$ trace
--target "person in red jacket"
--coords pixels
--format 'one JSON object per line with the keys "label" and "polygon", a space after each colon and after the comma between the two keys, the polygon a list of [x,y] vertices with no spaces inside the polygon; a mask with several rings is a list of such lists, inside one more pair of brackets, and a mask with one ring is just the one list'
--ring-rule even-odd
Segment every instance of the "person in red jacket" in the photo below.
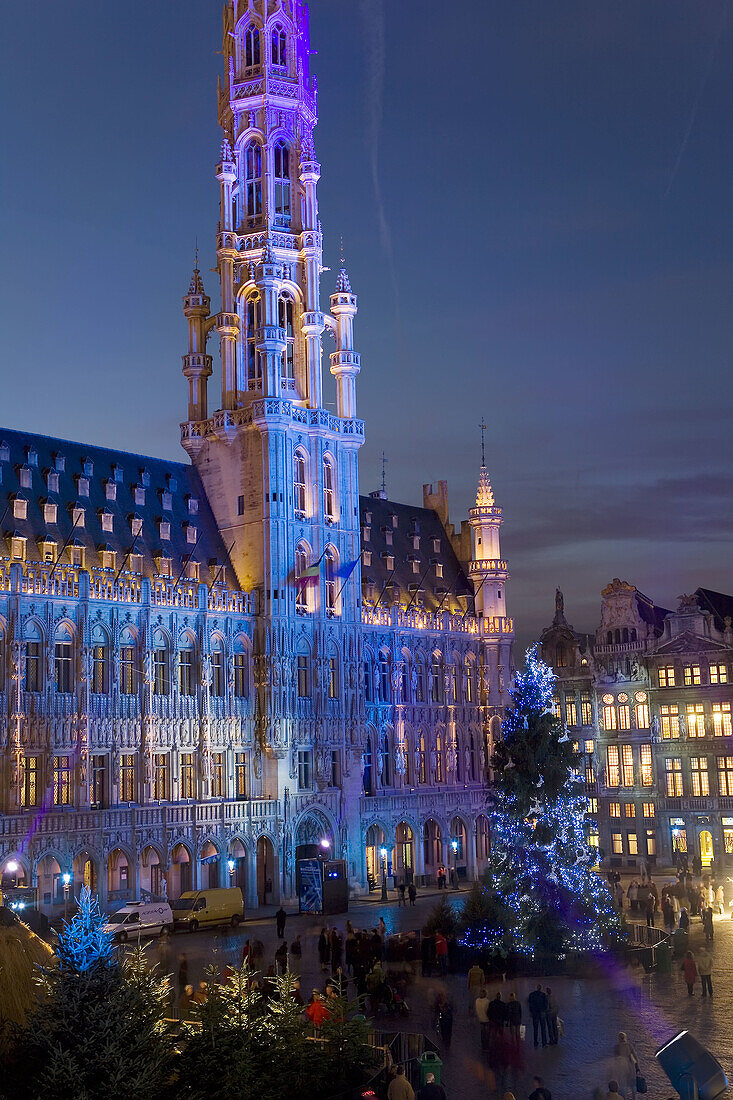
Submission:
{"label": "person in red jacket", "polygon": [[698,973],[697,967],[691,951],[687,951],[681,968],[688,991],[688,996],[693,996],[694,988]]}
{"label": "person in red jacket", "polygon": [[331,1018],[331,1013],[325,1004],[319,991],[314,989],[312,1000],[306,1011],[306,1015],[313,1025],[316,1030],[320,1029],[325,1021]]}

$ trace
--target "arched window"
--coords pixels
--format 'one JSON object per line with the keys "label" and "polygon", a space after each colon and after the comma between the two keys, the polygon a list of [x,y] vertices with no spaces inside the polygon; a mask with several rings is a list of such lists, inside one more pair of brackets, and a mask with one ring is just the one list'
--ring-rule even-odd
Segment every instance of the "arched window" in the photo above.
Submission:
{"label": "arched window", "polygon": [[0,693],[4,691],[5,687],[5,663],[6,659],[5,638],[4,631],[0,627]]}
{"label": "arched window", "polygon": [[381,757],[380,766],[382,787],[387,787],[391,786],[391,755],[389,734],[385,731],[381,739],[380,752]]}
{"label": "arched window", "polygon": [[286,225],[290,223],[291,211],[290,150],[284,142],[277,142],[274,148],[274,195],[276,224]]}
{"label": "arched window", "polygon": [[632,642],[636,642],[637,640],[637,632],[635,628],[632,628],[630,637]]}
{"label": "arched window", "polygon": [[424,663],[422,657],[418,657],[416,661],[416,682],[415,701],[422,704],[425,700],[425,676]]}
{"label": "arched window", "polygon": [[161,630],[155,630],[153,637],[153,648],[152,652],[153,662],[153,692],[157,695],[169,695],[170,687],[169,652],[166,636]]}
{"label": "arched window", "polygon": [[434,774],[434,780],[438,783],[443,782],[444,777],[443,756],[443,740],[440,734],[436,734],[435,751]]}
{"label": "arched window", "polygon": [[100,625],[96,625],[92,632],[92,678],[91,691],[96,694],[107,694],[109,690],[109,646],[106,634]]}
{"label": "arched window", "polygon": [[427,781],[427,772],[426,749],[424,734],[421,733],[418,742],[418,774],[417,779],[420,784],[425,784]]}
{"label": "arched window", "polygon": [[379,675],[380,701],[385,703],[390,701],[390,669],[388,656],[385,652],[380,652],[379,659]]}
{"label": "arched window", "polygon": [[475,695],[474,680],[474,664],[470,659],[466,658],[464,672],[464,691],[466,703],[469,704],[473,703]]}
{"label": "arched window", "polygon": [[195,656],[193,640],[189,634],[184,634],[180,641],[179,648],[179,691],[182,696],[192,696],[195,692]]}
{"label": "arched window", "polygon": [[411,696],[410,686],[411,674],[411,666],[409,660],[403,658],[401,672],[401,700],[404,704],[410,702]]}
{"label": "arched window", "polygon": [[212,670],[212,682],[211,691],[212,695],[219,698],[225,696],[225,685],[226,681],[225,670],[225,659],[224,646],[221,638],[217,636],[213,640],[211,648]]}
{"label": "arched window", "polygon": [[259,67],[260,63],[260,36],[259,29],[253,24],[247,28],[245,35],[245,64],[247,68]]}
{"label": "arched window", "polygon": [[335,488],[335,480],[333,460],[330,456],[326,456],[323,461],[323,479],[324,501],[324,514],[327,519],[336,520]]}
{"label": "arched window", "polygon": [[138,684],[138,672],[139,662],[137,656],[137,639],[135,633],[127,626],[122,631],[120,637],[120,693],[126,695],[132,695],[136,693]]}
{"label": "arched window", "polygon": [[325,553],[324,557],[325,575],[325,587],[326,609],[327,613],[335,616],[338,612],[338,595],[339,591],[338,576],[338,561],[336,551],[332,548],[328,548]]}
{"label": "arched window", "polygon": [[253,139],[245,148],[245,179],[246,213],[252,224],[261,215],[262,209],[262,152],[260,144]]}
{"label": "arched window", "polygon": [[37,625],[31,623],[26,626],[25,635],[25,680],[24,687],[26,692],[41,692],[43,688],[43,674],[44,662],[42,656],[42,635]]}
{"label": "arched window", "polygon": [[238,635],[234,642],[233,664],[234,682],[234,697],[242,699],[249,699],[249,686],[250,682],[249,667],[249,648],[245,639],[242,635]]}
{"label": "arched window", "polygon": [[613,636],[612,631],[608,630],[607,635],[606,641],[607,645],[609,645],[613,644]]}
{"label": "arched window", "polygon": [[294,304],[292,298],[286,295],[279,297],[278,308],[278,324],[285,331],[286,347],[283,353],[282,375],[283,381],[292,382],[294,378],[294,358],[295,338],[294,315]]}
{"label": "arched window", "polygon": [[281,25],[277,24],[272,28],[271,39],[271,60],[273,65],[282,68],[286,68],[287,64],[287,38],[286,33]]}
{"label": "arched window", "polygon": [[365,655],[363,663],[364,687],[364,695],[366,703],[371,703],[373,699],[372,661],[370,655]]}
{"label": "arched window", "polygon": [[310,549],[306,543],[299,543],[296,548],[295,555],[296,599],[296,613],[305,614],[312,610],[313,604],[312,596],[313,578],[306,575],[310,565]]}
{"label": "arched window", "polygon": [[300,450],[296,450],[294,457],[294,506],[296,515],[305,517],[308,512],[307,489],[308,481],[307,477],[308,469],[308,464],[307,457],[304,452]]}
{"label": "arched window", "polygon": [[57,629],[54,641],[55,687],[56,692],[68,694],[72,693],[73,677],[73,637],[70,627],[66,624],[62,624]]}
{"label": "arched window", "polygon": [[439,653],[434,653],[432,659],[432,689],[431,702],[440,704],[443,700],[443,677],[441,657]]}
{"label": "arched window", "polygon": [[246,317],[246,363],[247,385],[248,391],[262,392],[262,381],[260,357],[257,348],[258,331],[260,320],[260,298],[256,295],[251,295],[247,298],[245,307]]}
{"label": "arched window", "polygon": [[363,756],[363,786],[365,795],[370,795],[373,793],[372,772],[372,759],[371,738],[368,736]]}

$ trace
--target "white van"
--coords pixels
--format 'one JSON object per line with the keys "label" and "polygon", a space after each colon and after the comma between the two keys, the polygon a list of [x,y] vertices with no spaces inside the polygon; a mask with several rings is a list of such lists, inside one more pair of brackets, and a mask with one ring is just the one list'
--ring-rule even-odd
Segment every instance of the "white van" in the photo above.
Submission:
{"label": "white van", "polygon": [[144,936],[160,935],[165,930],[172,933],[174,925],[173,916],[170,905],[165,901],[158,902],[130,902],[107,919],[106,931],[112,933],[116,942],[124,942]]}

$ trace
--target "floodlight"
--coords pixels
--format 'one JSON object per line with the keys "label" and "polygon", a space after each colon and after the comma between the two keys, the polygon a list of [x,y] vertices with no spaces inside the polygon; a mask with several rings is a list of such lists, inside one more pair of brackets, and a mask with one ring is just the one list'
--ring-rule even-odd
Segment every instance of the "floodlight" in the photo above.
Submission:
{"label": "floodlight", "polygon": [[687,1031],[683,1031],[657,1051],[656,1057],[672,1084],[684,1100],[716,1100],[724,1094],[729,1084],[725,1073],[716,1058]]}

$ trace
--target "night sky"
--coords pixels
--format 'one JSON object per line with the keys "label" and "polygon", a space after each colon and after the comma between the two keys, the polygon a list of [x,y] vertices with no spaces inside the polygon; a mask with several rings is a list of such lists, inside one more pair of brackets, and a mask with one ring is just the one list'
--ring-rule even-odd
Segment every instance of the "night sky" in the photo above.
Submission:
{"label": "night sky", "polygon": [[[733,349],[733,127],[733,12],[720,0],[463,0],[312,0],[313,62],[321,90],[317,150],[324,169],[320,197],[328,267],[336,268],[340,233],[358,303],[359,413],[368,423],[361,467],[362,492],[378,487],[385,450],[389,495],[420,504],[422,482],[448,478],[455,522],[466,516],[478,480],[481,416],[487,421],[487,463],[505,518],[502,548],[513,572],[507,600],[523,642],[552,620],[555,585],[565,589],[567,618],[579,629],[595,629],[601,586],[619,575],[667,606],[698,585],[731,592]],[[187,388],[179,368],[187,337],[181,309],[198,234],[206,285],[216,305],[214,238],[217,217],[215,84],[222,62],[219,0],[131,0],[117,5],[91,0],[5,1],[0,51],[2,173],[0,177],[2,424],[181,460],[177,424],[185,416]],[[332,290],[334,270],[323,276],[324,297]]]}

